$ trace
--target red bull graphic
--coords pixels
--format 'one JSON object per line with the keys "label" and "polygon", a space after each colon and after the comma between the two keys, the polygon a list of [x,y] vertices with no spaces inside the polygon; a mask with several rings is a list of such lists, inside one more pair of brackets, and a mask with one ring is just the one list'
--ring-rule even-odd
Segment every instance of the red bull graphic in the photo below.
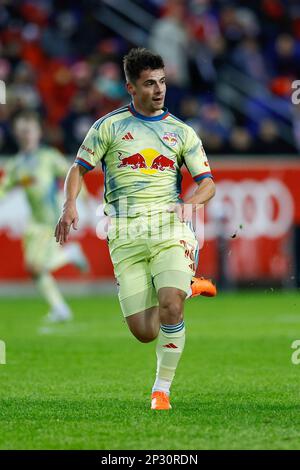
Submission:
{"label": "red bull graphic", "polygon": [[160,155],[154,159],[151,166],[151,169],[156,169],[160,171],[165,171],[165,169],[168,169],[175,170],[175,162],[171,159],[162,155]]}
{"label": "red bull graphic", "polygon": [[169,132],[165,132],[162,139],[168,145],[172,147],[174,147],[178,142],[178,135],[175,133]]}
{"label": "red bull graphic", "polygon": [[125,167],[129,166],[133,169],[143,168],[147,168],[146,162],[144,157],[139,153],[126,157],[119,157],[121,161],[118,167]]}
{"label": "red bull graphic", "polygon": [[147,174],[154,174],[158,172],[171,171],[176,171],[175,160],[172,159],[161,154],[157,151],[153,149],[144,149],[139,152],[135,154],[130,156],[126,156],[122,157],[122,155],[119,151],[119,157],[120,163],[118,164],[118,168],[122,168],[129,167],[134,170],[138,170],[142,173]]}

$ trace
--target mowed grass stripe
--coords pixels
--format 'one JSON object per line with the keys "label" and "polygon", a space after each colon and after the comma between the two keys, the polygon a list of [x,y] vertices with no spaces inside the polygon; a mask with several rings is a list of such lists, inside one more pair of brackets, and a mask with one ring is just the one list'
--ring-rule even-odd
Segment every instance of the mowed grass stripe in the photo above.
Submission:
{"label": "mowed grass stripe", "polygon": [[150,411],[150,394],[155,372],[155,344],[140,344],[128,332],[115,297],[69,299],[75,314],[75,321],[68,324],[45,327],[41,322],[46,307],[41,299],[1,299],[0,336],[7,344],[7,364],[0,367],[0,449],[296,449],[300,448],[299,380],[300,366],[291,364],[291,343],[300,337],[299,296],[295,293],[282,294],[270,291],[263,293],[222,294],[215,299],[196,298],[186,302],[185,315],[187,342],[172,389],[172,411],[162,413]]}

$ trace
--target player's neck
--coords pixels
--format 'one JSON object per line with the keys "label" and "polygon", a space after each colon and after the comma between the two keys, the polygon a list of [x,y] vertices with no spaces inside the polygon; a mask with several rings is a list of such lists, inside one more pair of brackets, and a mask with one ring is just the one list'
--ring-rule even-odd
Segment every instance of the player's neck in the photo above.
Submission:
{"label": "player's neck", "polygon": [[39,145],[35,146],[26,146],[20,147],[20,152],[26,154],[31,154],[35,152],[39,149]]}
{"label": "player's neck", "polygon": [[135,110],[140,114],[146,117],[154,117],[163,114],[164,110],[162,109],[156,110],[152,112],[141,107],[140,107],[138,103],[136,103],[133,99],[132,103],[133,105]]}

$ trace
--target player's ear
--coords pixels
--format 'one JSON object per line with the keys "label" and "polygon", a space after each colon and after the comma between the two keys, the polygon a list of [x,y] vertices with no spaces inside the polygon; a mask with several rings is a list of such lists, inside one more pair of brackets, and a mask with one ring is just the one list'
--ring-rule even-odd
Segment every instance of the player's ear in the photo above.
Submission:
{"label": "player's ear", "polygon": [[131,84],[133,83],[127,82],[126,84],[126,88],[128,92],[131,96],[134,96],[136,94],[135,87]]}

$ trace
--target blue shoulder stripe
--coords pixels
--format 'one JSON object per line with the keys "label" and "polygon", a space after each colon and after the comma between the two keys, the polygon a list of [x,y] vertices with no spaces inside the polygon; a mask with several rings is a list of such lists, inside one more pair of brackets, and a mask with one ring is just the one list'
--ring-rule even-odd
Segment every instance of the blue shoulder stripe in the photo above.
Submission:
{"label": "blue shoulder stripe", "polygon": [[86,168],[87,170],[91,170],[94,169],[94,166],[90,164],[90,163],[85,160],[81,158],[77,157],[75,160],[75,163],[77,163],[82,166]]}
{"label": "blue shoulder stripe", "polygon": [[194,177],[193,178],[195,182],[198,182],[205,178],[209,178],[213,179],[213,177],[211,173],[212,172],[205,172],[203,173],[198,175]]}
{"label": "blue shoulder stripe", "polygon": [[126,104],[126,107],[123,107],[116,110],[112,112],[107,114],[99,119],[94,123],[92,127],[97,130],[99,129],[104,120],[108,118],[125,112],[128,111],[128,107]]}

